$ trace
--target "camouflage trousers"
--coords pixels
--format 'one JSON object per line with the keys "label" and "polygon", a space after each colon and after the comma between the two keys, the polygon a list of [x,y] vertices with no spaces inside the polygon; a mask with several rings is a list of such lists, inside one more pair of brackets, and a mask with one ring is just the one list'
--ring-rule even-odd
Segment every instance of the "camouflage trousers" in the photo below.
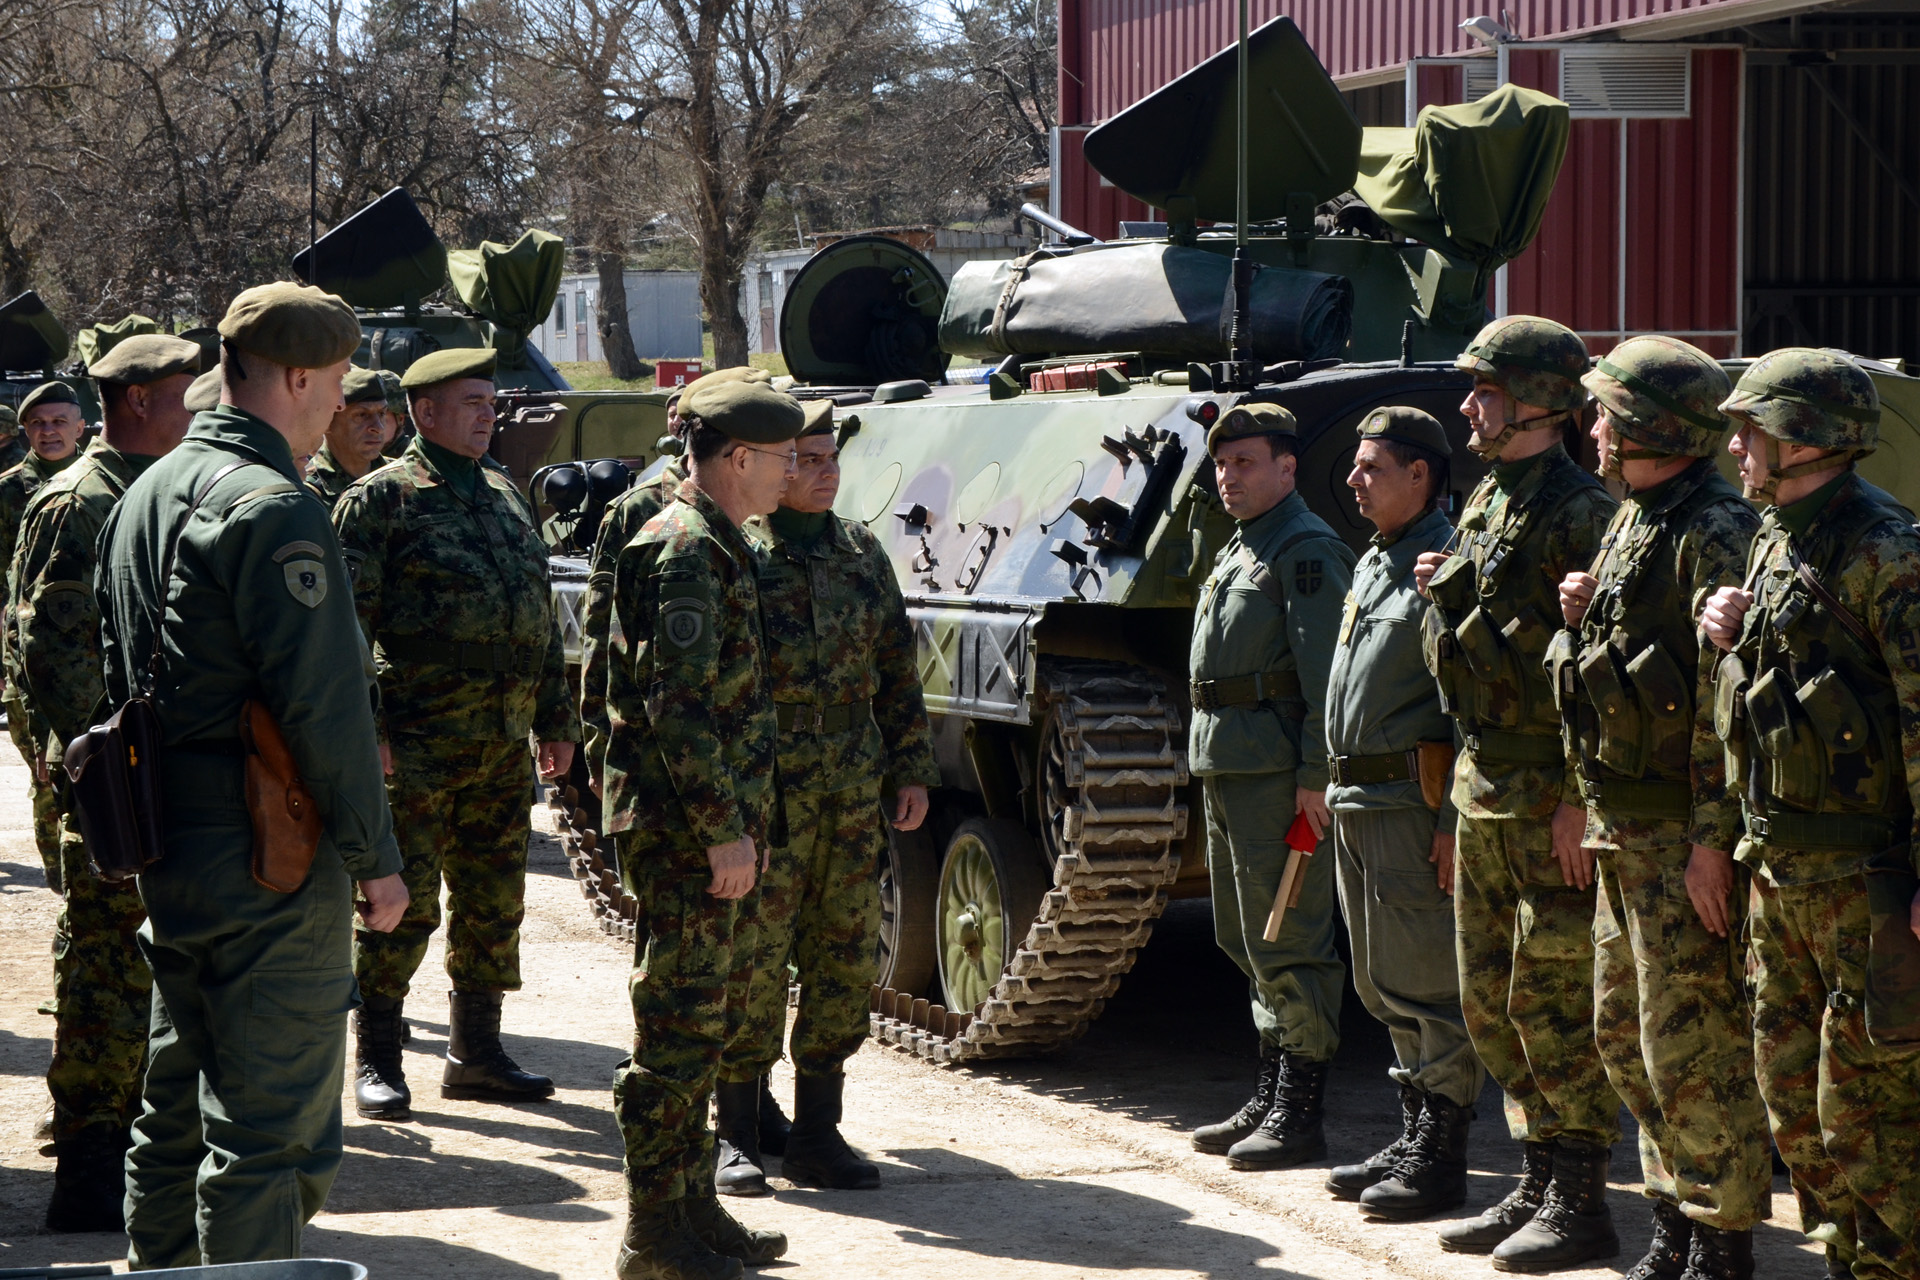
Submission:
{"label": "camouflage trousers", "polygon": [[1344,968],[1334,948],[1335,916],[1334,871],[1329,839],[1307,860],[1298,904],[1287,912],[1275,942],[1264,942],[1263,933],[1289,856],[1285,835],[1294,818],[1295,773],[1215,775],[1202,779],[1208,856],[1217,944],[1248,978],[1253,1021],[1263,1049],[1283,1049],[1319,1063],[1331,1060],[1337,1051]]}
{"label": "camouflage trousers", "polygon": [[69,824],[61,843],[64,892],[54,940],[56,1014],[53,1055],[46,1077],[55,1108],[55,1136],[69,1138],[91,1123],[130,1124],[138,1111],[150,1020],[152,977],[136,941],[147,913],[134,881],[109,883],[90,872],[83,842]]}
{"label": "camouflage trousers", "polygon": [[1594,891],[1568,888],[1552,853],[1549,824],[1544,820],[1463,818],[1457,828],[1457,862],[1454,904],[1462,1007],[1468,1029],[1483,1064],[1503,1090],[1510,1133],[1516,1140],[1547,1141],[1563,1136],[1608,1145],[1619,1139],[1618,1099],[1607,1079],[1594,1038]]}
{"label": "camouflage trousers", "polygon": [[616,1068],[613,1085],[614,1109],[625,1147],[624,1168],[631,1203],[658,1204],[686,1197],[689,1188],[711,1188],[715,1163],[715,1137],[708,1124],[708,1102],[718,1077],[724,1048],[742,1029],[757,949],[758,888],[737,901],[725,901],[706,892],[712,878],[705,851],[655,846],[641,862],[637,848],[630,871],[639,908],[635,961],[629,988],[635,1023],[633,1055]]}
{"label": "camouflage trousers", "polygon": [[478,992],[513,991],[521,987],[517,941],[522,920],[533,779],[532,760],[526,741],[459,741],[394,734],[390,745],[394,768],[387,789],[410,903],[401,924],[389,935],[355,926],[354,969],[363,993],[398,998],[406,995],[441,919],[441,883],[447,890],[446,968],[454,990]]}
{"label": "camouflage trousers", "polygon": [[26,708],[9,688],[5,701],[9,732],[29,771],[29,784],[36,847],[41,857],[49,888],[56,893],[61,893],[62,866],[60,821],[61,810],[57,788],[50,782],[41,782],[36,769],[37,752],[28,729],[29,718]]}
{"label": "camouflage trousers", "polygon": [[1752,1024],[1744,984],[1744,922],[1747,888],[1745,872],[1738,874],[1729,905],[1730,938],[1717,938],[1701,923],[1684,884],[1690,847],[1684,840],[1663,848],[1602,851],[1597,858],[1600,893],[1593,927],[1596,952],[1594,985],[1595,1033],[1609,1079],[1640,1125],[1639,1147],[1646,1195],[1678,1205],[1689,1217],[1724,1230],[1745,1230],[1770,1216],[1771,1169],[1765,1112],[1754,1077]]}
{"label": "camouflage trousers", "polygon": [[1851,1260],[1855,1280],[1916,1280],[1920,1275],[1920,1048],[1879,1048],[1866,1035],[1864,1012],[1869,913],[1864,877],[1859,875],[1806,885],[1776,886],[1762,876],[1754,877],[1751,931],[1757,1073],[1776,1145],[1788,1164],[1805,1234]]}
{"label": "camouflage trousers", "polygon": [[1436,870],[1428,861],[1437,816],[1423,807],[1342,811],[1335,814],[1334,851],[1340,903],[1352,942],[1354,986],[1368,1012],[1388,1029],[1396,1057],[1388,1075],[1395,1081],[1470,1107],[1478,1096],[1486,1075],[1464,1025],[1456,967],[1432,962],[1453,949],[1454,925],[1450,897],[1437,886]]}
{"label": "camouflage trousers", "polygon": [[723,1055],[721,1079],[744,1082],[771,1073],[785,1040],[790,960],[797,971],[801,992],[792,1034],[792,1058],[797,1072],[810,1075],[837,1074],[869,1035],[870,989],[876,978],[880,927],[878,861],[885,844],[879,779],[834,793],[785,791],[788,844],[777,850],[759,888],[758,945],[744,1024]]}

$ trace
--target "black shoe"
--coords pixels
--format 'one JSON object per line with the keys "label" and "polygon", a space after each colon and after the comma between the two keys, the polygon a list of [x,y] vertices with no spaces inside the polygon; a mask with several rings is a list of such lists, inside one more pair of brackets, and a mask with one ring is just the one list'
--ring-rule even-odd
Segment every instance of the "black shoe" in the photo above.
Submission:
{"label": "black shoe", "polygon": [[739,1196],[763,1196],[770,1193],[764,1170],[764,1159],[757,1143],[759,1080],[740,1082],[719,1082],[714,1090],[718,1115],[714,1190],[720,1194]]}
{"label": "black shoe", "polygon": [[503,992],[450,992],[450,1017],[446,1062],[441,1093],[442,1098],[507,1102],[539,1101],[550,1097],[555,1090],[550,1078],[522,1071],[504,1050],[499,1037]]}
{"label": "black shoe", "polygon": [[1738,1231],[1723,1230],[1703,1224],[1694,1224],[1683,1280],[1752,1280],[1755,1269],[1751,1228]]}
{"label": "black shoe", "polygon": [[1825,1263],[1827,1280],[1852,1280],[1852,1268],[1851,1261],[1840,1256],[1832,1246],[1825,1246]]}
{"label": "black shoe", "polygon": [[1253,1134],[1228,1148],[1229,1167],[1244,1170],[1267,1170],[1287,1168],[1323,1159],[1327,1151],[1323,1128],[1325,1087],[1330,1063],[1313,1063],[1294,1053],[1283,1051],[1275,1105]]}
{"label": "black shoe", "polygon": [[1209,1154],[1225,1155],[1234,1144],[1252,1135],[1273,1108],[1281,1070],[1281,1050],[1262,1049],[1254,1095],[1235,1114],[1224,1121],[1200,1127],[1191,1134],[1193,1149]]}
{"label": "black shoe", "polygon": [[110,1122],[89,1125],[72,1137],[55,1139],[56,1159],[53,1190],[44,1221],[48,1230],[61,1233],[124,1232],[125,1169],[124,1161],[129,1142],[129,1132]]}
{"label": "black shoe", "polygon": [[740,1260],[718,1253],[699,1238],[689,1221],[682,1200],[650,1205],[630,1205],[626,1230],[616,1259],[616,1276],[621,1280],[744,1280],[745,1268]]}
{"label": "black shoe", "polygon": [[751,1266],[764,1266],[783,1256],[788,1249],[788,1238],[781,1232],[749,1229],[732,1217],[717,1198],[690,1195],[679,1202],[694,1235],[705,1245],[717,1253]]}
{"label": "black shoe", "polygon": [[764,1156],[776,1156],[784,1154],[788,1137],[791,1130],[791,1122],[781,1109],[771,1090],[771,1076],[763,1076],[760,1080],[760,1098],[758,1108],[758,1137],[759,1149]]}
{"label": "black shoe", "polygon": [[1361,1193],[1384,1177],[1412,1140],[1422,1111],[1424,1095],[1413,1086],[1402,1084],[1399,1088],[1403,1122],[1402,1132],[1391,1144],[1362,1163],[1336,1166],[1331,1170],[1325,1186],[1337,1199],[1357,1200]]}
{"label": "black shoe", "polygon": [[1531,1220],[1542,1204],[1551,1175],[1553,1147],[1551,1143],[1528,1142],[1523,1145],[1523,1165],[1520,1182],[1507,1196],[1479,1216],[1443,1227],[1437,1234],[1441,1248],[1451,1252],[1481,1254],[1490,1252]]}
{"label": "black shoe", "polygon": [[1529,1222],[1493,1250],[1492,1261],[1496,1270],[1539,1273],[1567,1269],[1594,1260],[1617,1256],[1620,1247],[1605,1197],[1610,1148],[1593,1143],[1562,1137],[1555,1142],[1552,1173],[1542,1205]]}
{"label": "black shoe", "polygon": [[1464,1204],[1467,1196],[1467,1143],[1474,1110],[1432,1093],[1424,1097],[1424,1104],[1413,1139],[1385,1177],[1360,1195],[1361,1209],[1371,1217],[1399,1221],[1410,1221]]}
{"label": "black shoe", "polygon": [[356,1045],[356,1075],[354,1089],[357,1113],[364,1118],[391,1121],[411,1120],[411,1093],[404,1076],[400,1031],[402,1024],[400,999],[367,994],[353,1017]]}
{"label": "black shoe", "polygon": [[1678,1280],[1686,1268],[1688,1252],[1694,1226],[1675,1203],[1656,1198],[1652,1203],[1654,1223],[1653,1237],[1647,1253],[1626,1274],[1623,1280]]}
{"label": "black shoe", "polygon": [[795,1090],[796,1111],[782,1164],[782,1175],[799,1185],[832,1189],[876,1189],[881,1181],[878,1166],[857,1156],[839,1132],[843,1103],[844,1073],[821,1075],[797,1074]]}

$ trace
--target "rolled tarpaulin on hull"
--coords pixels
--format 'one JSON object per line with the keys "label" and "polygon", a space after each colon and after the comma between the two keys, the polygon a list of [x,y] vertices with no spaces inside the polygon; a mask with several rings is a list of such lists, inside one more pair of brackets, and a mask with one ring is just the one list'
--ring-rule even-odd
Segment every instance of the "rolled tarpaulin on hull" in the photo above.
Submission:
{"label": "rolled tarpaulin on hull", "polygon": [[[1230,317],[1224,312],[1232,262],[1221,253],[1160,243],[1123,243],[1085,247],[1067,255],[1043,252],[1008,261],[964,263],[952,277],[940,323],[941,348],[955,355],[988,358],[1009,355],[1068,355],[1134,351],[1175,360],[1215,360],[1225,358]],[[1252,291],[1252,350],[1264,362],[1338,356],[1346,347],[1352,327],[1352,287],[1346,277],[1291,269],[1257,266]]]}

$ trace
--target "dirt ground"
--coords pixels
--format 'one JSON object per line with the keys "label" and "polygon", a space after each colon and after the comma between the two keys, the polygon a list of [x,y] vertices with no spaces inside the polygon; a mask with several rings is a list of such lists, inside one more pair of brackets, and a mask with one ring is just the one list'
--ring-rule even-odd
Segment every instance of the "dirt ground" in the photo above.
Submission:
{"label": "dirt ground", "polygon": [[[792,1249],[770,1272],[794,1280],[880,1276],[904,1280],[974,1274],[1017,1280],[1146,1275],[1161,1277],[1477,1277],[1498,1275],[1485,1260],[1441,1253],[1431,1223],[1374,1226],[1324,1192],[1325,1165],[1278,1173],[1237,1173],[1189,1148],[1185,1131],[1236,1109],[1251,1085],[1252,1039],[1242,980],[1214,949],[1206,905],[1177,902],[1100,1024],[1057,1058],[970,1070],[934,1068],[871,1044],[849,1064],[848,1137],[883,1165],[884,1187],[869,1193],[799,1191],[776,1177],[772,1198],[730,1202],[743,1221],[788,1232]],[[441,1101],[434,1086],[447,1023],[437,946],[407,1007],[415,1033],[406,1062],[417,1100],[413,1124],[358,1122],[347,1096],[347,1153],[326,1211],[307,1229],[307,1254],[359,1260],[376,1279],[459,1275],[464,1280],[607,1278],[624,1220],[619,1137],[609,1110],[610,1075],[630,1036],[626,951],[595,931],[553,840],[535,835],[523,943],[524,991],[506,1002],[507,1046],[524,1066],[553,1075],[559,1091],[548,1104],[511,1107]],[[36,1009],[51,993],[50,941],[56,910],[32,846],[23,769],[0,766],[0,1268],[110,1262],[123,1269],[123,1236],[52,1236],[40,1230],[53,1164],[31,1133],[47,1102],[43,1080],[51,1021]],[[1349,994],[1344,1042],[1329,1094],[1330,1163],[1363,1158],[1386,1143],[1399,1123],[1386,1039]],[[1478,1105],[1469,1214],[1505,1195],[1518,1160],[1491,1087]],[[1775,1183],[1774,1220],[1756,1233],[1761,1278],[1784,1280],[1823,1274],[1818,1252],[1802,1241],[1784,1177]],[[1621,1258],[1573,1277],[1617,1277],[1641,1253],[1650,1232],[1630,1136],[1615,1152],[1611,1200],[1624,1243]]]}

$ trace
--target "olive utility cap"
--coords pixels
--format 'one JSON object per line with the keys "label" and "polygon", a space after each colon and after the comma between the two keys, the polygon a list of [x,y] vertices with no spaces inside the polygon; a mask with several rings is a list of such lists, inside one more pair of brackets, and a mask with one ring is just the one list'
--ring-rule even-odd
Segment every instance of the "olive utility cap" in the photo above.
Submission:
{"label": "olive utility cap", "polygon": [[682,402],[683,413],[735,440],[751,444],[771,444],[791,441],[801,434],[807,418],[799,401],[772,388],[765,380],[732,380],[690,389]]}
{"label": "olive utility cap", "polygon": [[1850,449],[1864,453],[1876,448],[1881,407],[1877,390],[1870,376],[1845,353],[1829,349],[1785,348],[1765,354],[1747,368],[1720,409],[1727,414],[1750,421],[1763,432],[1785,442],[1829,450]]}
{"label": "olive utility cap", "polygon": [[1656,454],[1701,457],[1717,453],[1729,423],[1718,407],[1732,386],[1719,364],[1698,348],[1678,339],[1661,335],[1631,337],[1595,362],[1595,368],[1582,377],[1582,383],[1603,407],[1620,436]]}
{"label": "olive utility cap", "polygon": [[200,375],[189,388],[183,399],[183,405],[188,411],[196,413],[210,411],[217,408],[221,402],[221,372],[216,368]]}
{"label": "olive utility cap", "polygon": [[497,363],[497,352],[492,348],[466,347],[439,350],[416,360],[401,377],[401,386],[408,391],[418,391],[452,381],[467,378],[493,379]]}
{"label": "olive utility cap", "polygon": [[223,340],[240,350],[283,367],[317,369],[331,366],[349,358],[362,340],[359,323],[350,307],[338,297],[314,287],[278,282],[247,289],[236,297],[217,328]]}
{"label": "olive utility cap", "polygon": [[90,367],[87,372],[97,382],[128,386],[145,384],[179,374],[199,374],[203,349],[195,342],[163,334],[140,334],[122,340]]}
{"label": "olive utility cap", "polygon": [[1592,363],[1584,341],[1568,327],[1546,318],[1520,315],[1503,318],[1486,325],[1455,361],[1455,366],[1496,384],[1517,402],[1559,412],[1582,409],[1586,398],[1580,380]]}
{"label": "olive utility cap", "polygon": [[1221,444],[1256,436],[1282,436],[1297,438],[1298,430],[1297,421],[1290,411],[1279,405],[1261,403],[1238,406],[1228,411],[1210,430],[1207,439],[1208,452],[1211,456]]}
{"label": "olive utility cap", "polygon": [[21,402],[19,409],[19,417],[22,421],[33,409],[42,404],[72,404],[78,406],[80,402],[72,388],[62,381],[51,381],[42,384],[29,393]]}
{"label": "olive utility cap", "polygon": [[803,402],[806,423],[800,433],[801,437],[830,434],[834,431],[834,402],[825,398]]}
{"label": "olive utility cap", "polygon": [[1411,406],[1390,406],[1376,409],[1365,418],[1357,431],[1361,439],[1389,440],[1413,446],[1440,457],[1451,457],[1451,449],[1442,424],[1430,414]]}
{"label": "olive utility cap", "polygon": [[387,398],[386,389],[378,374],[354,365],[349,369],[342,382],[342,401],[348,406],[360,403],[376,402],[384,405]]}

